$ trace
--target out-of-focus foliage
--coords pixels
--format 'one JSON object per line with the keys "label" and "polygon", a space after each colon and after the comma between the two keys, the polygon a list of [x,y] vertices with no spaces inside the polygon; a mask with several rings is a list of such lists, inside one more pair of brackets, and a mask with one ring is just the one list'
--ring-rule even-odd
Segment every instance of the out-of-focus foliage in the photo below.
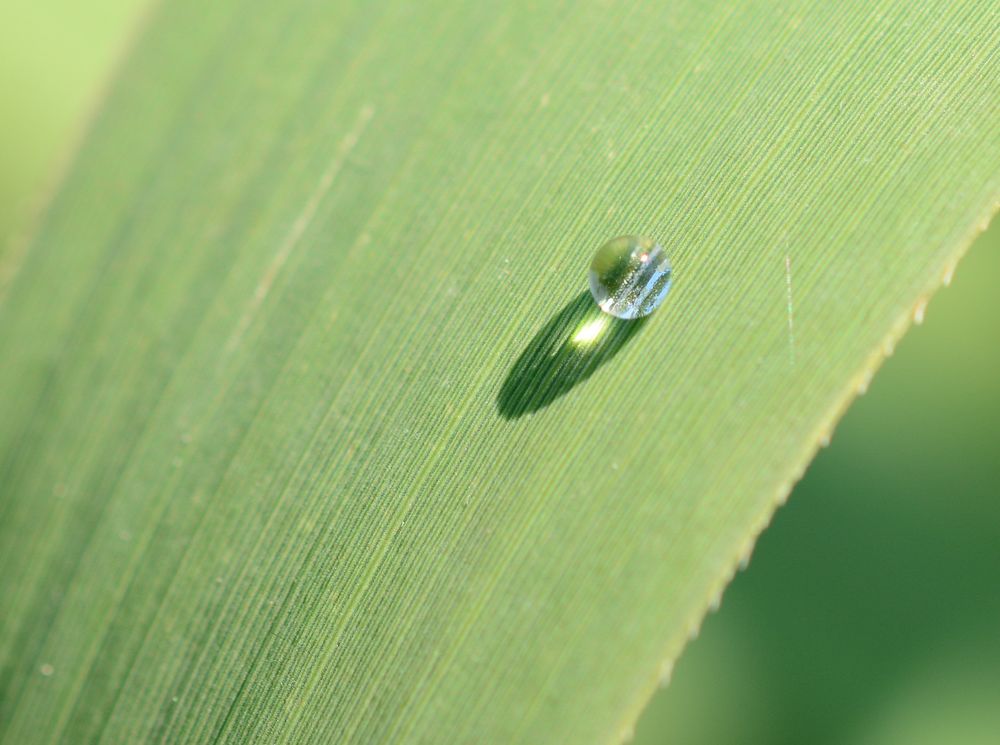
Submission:
{"label": "out-of-focus foliage", "polygon": [[23,235],[32,212],[36,210],[54,181],[58,164],[66,158],[113,65],[149,0],[4,0],[0,5],[0,256],[14,230]]}
{"label": "out-of-focus foliage", "polygon": [[744,745],[939,745],[993,745],[1000,730],[1000,527],[1000,345],[994,344],[1000,326],[1000,224],[995,224],[975,244],[958,269],[952,287],[935,295],[923,326],[909,333],[875,380],[869,393],[852,406],[827,450],[821,452],[759,543],[748,571],[738,576],[725,596],[721,612],[707,620],[700,638],[683,653],[670,686],[657,694],[637,729],[636,745],[740,743]]}

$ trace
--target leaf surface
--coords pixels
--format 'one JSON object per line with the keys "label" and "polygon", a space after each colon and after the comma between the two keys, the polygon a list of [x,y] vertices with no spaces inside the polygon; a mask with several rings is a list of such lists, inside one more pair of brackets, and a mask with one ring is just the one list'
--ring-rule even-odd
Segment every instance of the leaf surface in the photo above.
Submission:
{"label": "leaf surface", "polygon": [[[990,0],[918,3],[877,1],[608,3],[399,1],[314,3],[183,0],[163,6],[122,74],[31,246],[0,295],[0,738],[10,742],[613,742],[620,739],[840,413],[995,209],[1000,191],[1000,23]],[[664,305],[644,323],[580,332],[600,317],[584,295],[589,258],[605,239],[647,233],[667,248],[675,283]]]}

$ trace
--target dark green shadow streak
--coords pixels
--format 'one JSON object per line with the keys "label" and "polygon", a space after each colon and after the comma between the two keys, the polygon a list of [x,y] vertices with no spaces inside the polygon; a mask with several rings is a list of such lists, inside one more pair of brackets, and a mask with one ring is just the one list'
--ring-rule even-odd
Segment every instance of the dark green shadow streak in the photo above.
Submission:
{"label": "dark green shadow streak", "polygon": [[[535,336],[510,370],[497,397],[498,412],[504,419],[515,419],[543,408],[587,379],[602,365],[608,362],[643,326],[646,319],[624,320],[605,315],[595,303],[589,292],[583,292],[572,300],[547,323]],[[608,318],[608,324],[592,343],[575,343],[572,338],[580,329],[601,316]]]}

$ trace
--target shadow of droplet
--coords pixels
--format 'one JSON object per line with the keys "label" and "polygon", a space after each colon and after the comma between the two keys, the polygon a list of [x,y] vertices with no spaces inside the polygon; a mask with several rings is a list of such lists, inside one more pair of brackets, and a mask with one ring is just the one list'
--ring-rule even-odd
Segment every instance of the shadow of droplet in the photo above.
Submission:
{"label": "shadow of droplet", "polygon": [[618,319],[601,311],[588,292],[583,292],[571,301],[538,332],[510,370],[497,398],[498,412],[506,419],[514,419],[543,408],[591,376],[597,368],[609,361],[635,334],[645,322],[644,318],[629,320]]}

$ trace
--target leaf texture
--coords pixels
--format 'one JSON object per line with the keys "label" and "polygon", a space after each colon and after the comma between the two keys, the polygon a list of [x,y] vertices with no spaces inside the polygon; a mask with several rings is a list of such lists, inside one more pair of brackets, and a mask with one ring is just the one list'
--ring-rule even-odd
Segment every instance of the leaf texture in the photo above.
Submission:
{"label": "leaf texture", "polygon": [[[4,742],[607,743],[623,738],[654,688],[850,399],[994,211],[1000,192],[1000,22],[990,0],[798,2],[409,2],[397,0],[284,3],[179,0],[162,6],[121,75],[35,238],[0,297],[0,736]],[[670,253],[675,284],[663,306],[639,327],[612,328],[590,345],[575,338],[597,316],[584,293],[590,255],[610,236],[654,235]]]}

